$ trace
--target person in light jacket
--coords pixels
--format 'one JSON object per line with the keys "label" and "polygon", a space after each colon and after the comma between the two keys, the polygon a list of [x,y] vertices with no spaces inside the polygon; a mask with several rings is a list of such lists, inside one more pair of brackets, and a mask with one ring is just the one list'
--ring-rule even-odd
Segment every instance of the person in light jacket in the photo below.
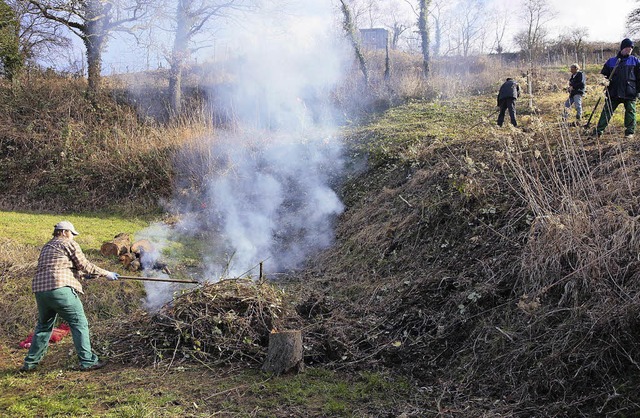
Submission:
{"label": "person in light jacket", "polygon": [[70,221],[61,221],[54,226],[53,238],[43,246],[38,261],[36,273],[32,285],[38,309],[38,318],[30,347],[20,371],[25,372],[34,371],[46,353],[51,335],[58,315],[67,322],[70,327],[76,353],[78,357],[80,370],[94,370],[103,367],[105,362],[99,360],[98,356],[92,352],[89,334],[89,326],[79,294],[83,294],[83,287],[79,280],[85,272],[93,276],[104,276],[111,280],[117,280],[119,275],[101,268],[88,261],[74,238],[78,233]]}

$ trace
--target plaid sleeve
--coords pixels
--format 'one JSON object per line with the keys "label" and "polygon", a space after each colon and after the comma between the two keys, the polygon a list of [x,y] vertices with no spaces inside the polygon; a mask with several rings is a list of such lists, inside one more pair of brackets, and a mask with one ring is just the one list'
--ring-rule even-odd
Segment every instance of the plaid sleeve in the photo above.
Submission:
{"label": "plaid sleeve", "polygon": [[74,241],[70,241],[68,249],[70,257],[73,263],[74,267],[78,272],[78,273],[83,272],[96,276],[105,276],[110,272],[104,269],[103,269],[88,261],[81,249],[78,243]]}

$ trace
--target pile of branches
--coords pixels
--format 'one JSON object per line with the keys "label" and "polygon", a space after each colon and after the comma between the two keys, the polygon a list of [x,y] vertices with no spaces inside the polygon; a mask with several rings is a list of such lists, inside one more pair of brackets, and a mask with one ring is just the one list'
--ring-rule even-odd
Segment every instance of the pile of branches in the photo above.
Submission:
{"label": "pile of branches", "polygon": [[154,314],[138,313],[137,317],[121,326],[111,348],[110,357],[121,362],[147,365],[167,362],[172,363],[182,361],[200,361],[212,365],[223,365],[238,362],[261,364],[266,356],[269,334],[275,329],[285,328],[287,322],[293,320],[282,291],[265,281],[254,281],[250,279],[230,279],[214,283],[208,283],[177,297]]}

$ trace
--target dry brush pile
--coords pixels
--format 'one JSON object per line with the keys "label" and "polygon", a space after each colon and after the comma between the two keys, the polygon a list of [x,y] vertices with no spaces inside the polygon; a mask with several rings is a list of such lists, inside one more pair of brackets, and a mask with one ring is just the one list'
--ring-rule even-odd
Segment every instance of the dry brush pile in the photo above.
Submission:
{"label": "dry brush pile", "polygon": [[126,363],[147,365],[154,364],[172,365],[184,362],[194,362],[211,366],[242,362],[254,366],[262,363],[267,351],[269,335],[272,331],[284,330],[288,325],[295,326],[295,315],[284,292],[268,282],[248,279],[229,279],[213,283],[206,283],[190,290],[186,290],[154,313],[139,312],[133,319],[119,324],[118,328],[108,325],[115,333],[108,337],[111,358]]}

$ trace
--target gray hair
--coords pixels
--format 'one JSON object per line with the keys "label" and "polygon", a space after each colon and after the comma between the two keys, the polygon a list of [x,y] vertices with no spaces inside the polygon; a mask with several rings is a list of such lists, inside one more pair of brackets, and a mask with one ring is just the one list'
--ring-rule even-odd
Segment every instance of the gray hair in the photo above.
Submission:
{"label": "gray hair", "polygon": [[577,70],[580,70],[580,66],[576,63],[574,63],[569,67],[574,68]]}

